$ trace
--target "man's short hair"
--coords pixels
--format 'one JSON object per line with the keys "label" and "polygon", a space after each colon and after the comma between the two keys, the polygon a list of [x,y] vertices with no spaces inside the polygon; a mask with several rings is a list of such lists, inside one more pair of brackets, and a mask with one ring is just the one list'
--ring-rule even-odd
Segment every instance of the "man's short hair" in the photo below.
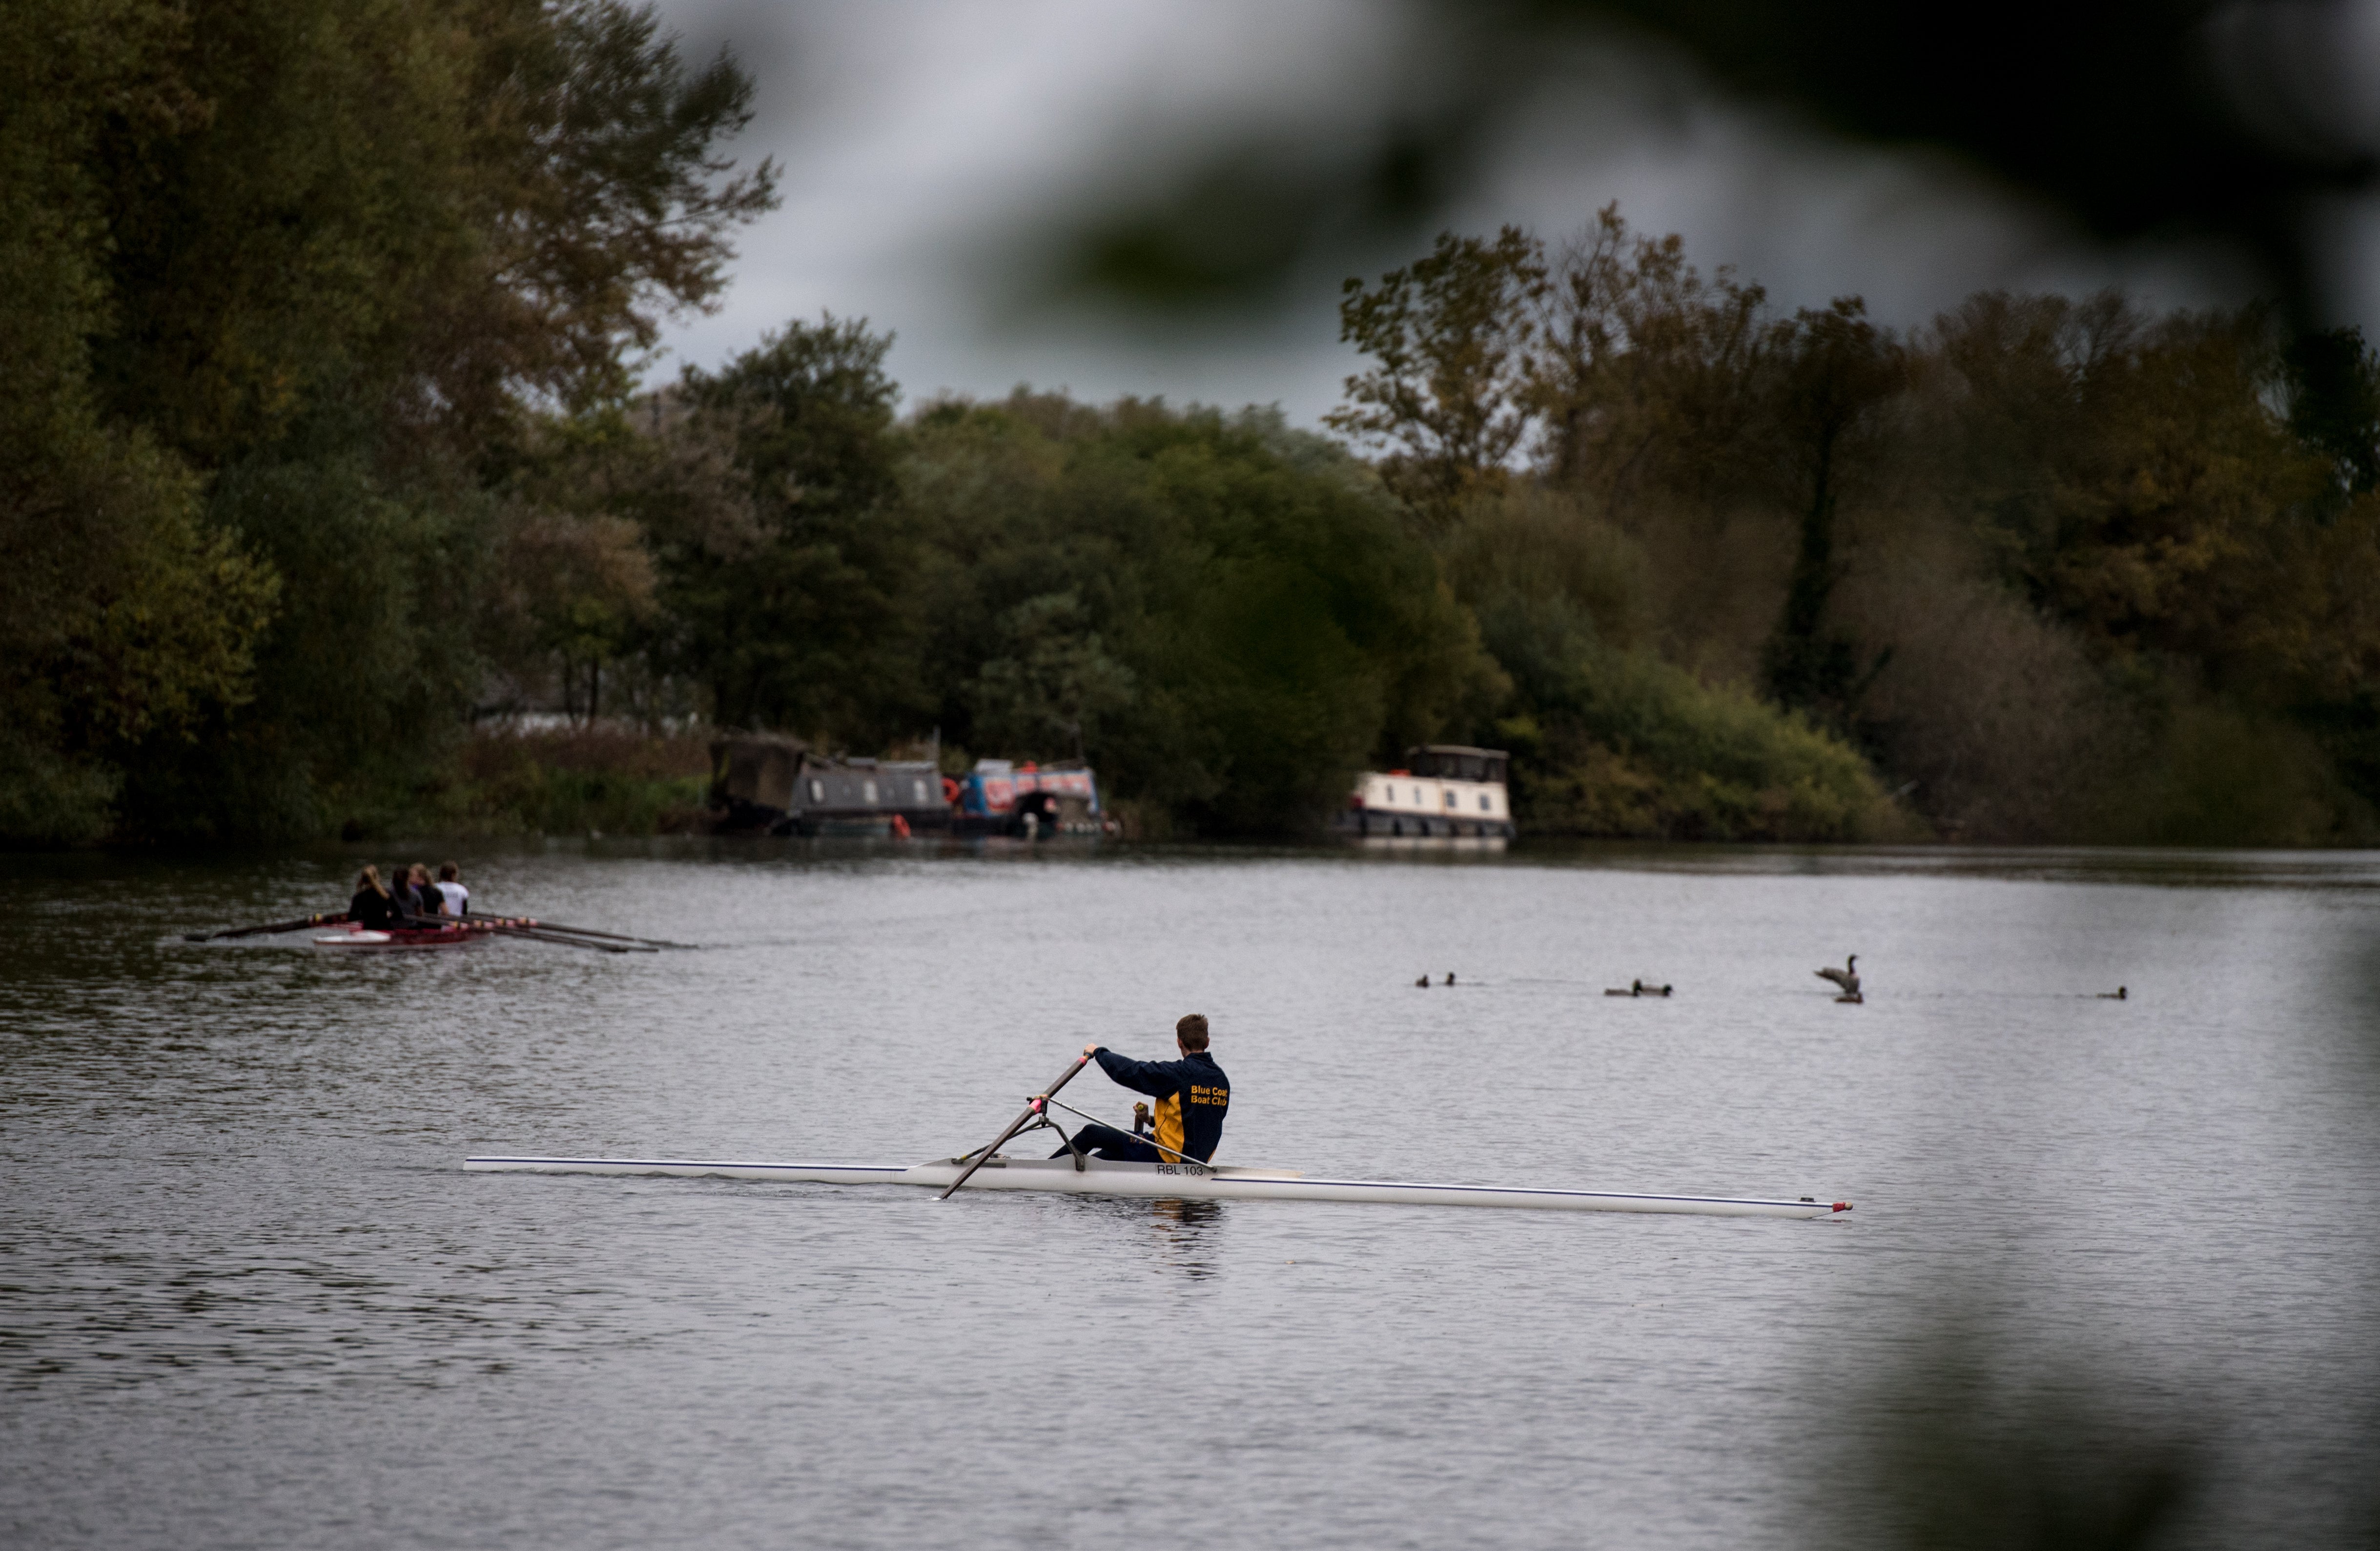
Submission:
{"label": "man's short hair", "polygon": [[1176,1026],[1177,1037],[1184,1049],[1193,1052],[1205,1051],[1208,1047],[1209,1039],[1208,1020],[1204,1015],[1193,1013],[1184,1016],[1179,1020]]}

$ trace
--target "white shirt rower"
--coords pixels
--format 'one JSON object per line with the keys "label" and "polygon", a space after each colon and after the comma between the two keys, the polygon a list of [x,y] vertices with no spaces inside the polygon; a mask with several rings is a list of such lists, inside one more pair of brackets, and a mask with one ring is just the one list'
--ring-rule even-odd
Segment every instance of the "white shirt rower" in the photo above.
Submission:
{"label": "white shirt rower", "polygon": [[449,862],[441,866],[437,889],[444,900],[446,915],[458,917],[467,915],[468,909],[469,891],[459,879],[459,869],[455,863]]}

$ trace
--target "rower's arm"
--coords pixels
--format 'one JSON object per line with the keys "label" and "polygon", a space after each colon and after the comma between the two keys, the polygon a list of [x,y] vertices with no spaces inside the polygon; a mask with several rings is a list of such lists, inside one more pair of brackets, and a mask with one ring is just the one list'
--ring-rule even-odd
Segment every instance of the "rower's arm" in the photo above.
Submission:
{"label": "rower's arm", "polygon": [[1106,1074],[1121,1085],[1159,1098],[1174,1092],[1181,1086],[1174,1074],[1165,1069],[1165,1063],[1134,1060],[1102,1047],[1096,1050],[1095,1058]]}

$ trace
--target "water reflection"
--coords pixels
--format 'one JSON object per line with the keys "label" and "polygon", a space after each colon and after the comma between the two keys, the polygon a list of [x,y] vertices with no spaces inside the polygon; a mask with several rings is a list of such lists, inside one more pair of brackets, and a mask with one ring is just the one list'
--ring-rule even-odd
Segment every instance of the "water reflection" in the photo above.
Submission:
{"label": "water reflection", "polygon": [[1220,1226],[1224,1218],[1224,1203],[1209,1200],[1161,1199],[1147,1202],[1161,1263],[1195,1281],[1216,1275]]}

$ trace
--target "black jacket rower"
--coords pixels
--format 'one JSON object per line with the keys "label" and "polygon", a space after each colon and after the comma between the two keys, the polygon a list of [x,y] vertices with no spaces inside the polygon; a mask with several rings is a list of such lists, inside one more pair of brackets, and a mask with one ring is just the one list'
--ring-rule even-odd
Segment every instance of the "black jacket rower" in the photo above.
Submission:
{"label": "black jacket rower", "polygon": [[348,905],[347,919],[366,930],[386,930],[401,924],[399,907],[382,884],[376,866],[366,866],[358,878],[357,890]]}
{"label": "black jacket rower", "polygon": [[1074,1148],[1061,1148],[1051,1157],[1067,1157],[1075,1147],[1101,1158],[1121,1161],[1179,1163],[1186,1159],[1208,1163],[1218,1146],[1229,1100],[1228,1078],[1207,1049],[1210,1039],[1206,1017],[1192,1013],[1177,1023],[1177,1044],[1183,1059],[1171,1061],[1137,1061],[1096,1045],[1085,1047],[1112,1081],[1154,1097],[1154,1144],[1102,1124],[1088,1123],[1075,1134]]}

